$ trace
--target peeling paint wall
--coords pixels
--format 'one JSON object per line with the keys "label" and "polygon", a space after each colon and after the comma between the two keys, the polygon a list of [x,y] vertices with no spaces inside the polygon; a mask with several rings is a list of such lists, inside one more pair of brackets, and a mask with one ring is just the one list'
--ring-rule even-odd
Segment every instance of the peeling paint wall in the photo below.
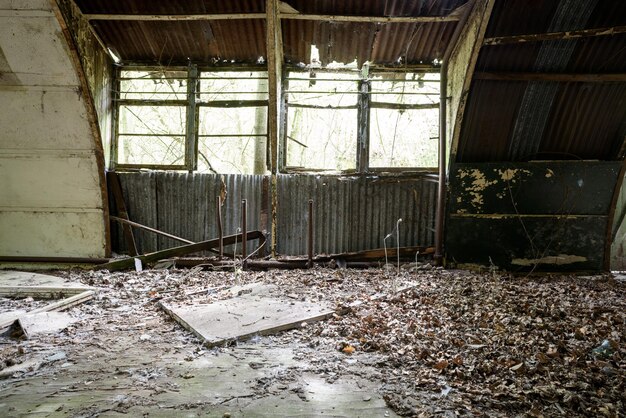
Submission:
{"label": "peeling paint wall", "polygon": [[48,1],[0,1],[0,256],[102,257],[106,255],[106,230],[104,219],[105,214],[100,173],[103,168],[98,159],[99,149],[90,125],[86,103],[79,78],[73,65],[70,50],[58,21]]}
{"label": "peeling paint wall", "polygon": [[554,161],[550,162],[457,164],[452,165],[446,241],[447,262],[460,264],[492,264],[513,271],[534,269],[545,270],[603,270],[604,250],[612,194],[620,167],[620,162]]}

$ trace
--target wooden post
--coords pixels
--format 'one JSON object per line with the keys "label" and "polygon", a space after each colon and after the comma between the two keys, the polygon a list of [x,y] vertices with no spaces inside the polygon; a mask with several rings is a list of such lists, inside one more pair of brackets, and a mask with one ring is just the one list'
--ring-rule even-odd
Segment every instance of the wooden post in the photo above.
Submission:
{"label": "wooden post", "polygon": [[271,217],[272,221],[271,226],[271,253],[275,256],[277,242],[276,226],[278,201],[277,196],[278,152],[278,147],[280,135],[280,111],[282,76],[283,50],[281,27],[279,12],[279,0],[266,0],[266,44],[268,68],[268,128],[269,166],[271,173]]}

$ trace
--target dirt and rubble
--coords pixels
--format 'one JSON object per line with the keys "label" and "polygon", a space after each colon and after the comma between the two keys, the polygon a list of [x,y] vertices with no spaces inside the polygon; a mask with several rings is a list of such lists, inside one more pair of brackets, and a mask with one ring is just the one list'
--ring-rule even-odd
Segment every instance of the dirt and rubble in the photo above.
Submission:
{"label": "dirt and rubble", "polygon": [[[256,416],[288,415],[401,416],[623,416],[626,409],[626,284],[610,275],[517,277],[491,272],[486,274],[428,269],[405,268],[401,269],[335,270],[325,269],[255,272],[237,270],[230,272],[205,271],[200,268],[118,273],[63,271],[53,274],[101,288],[95,299],[68,311],[77,321],[60,333],[22,341],[5,338],[0,341],[0,369],[32,363],[0,382],[0,410],[5,417],[37,412],[54,416],[177,415]],[[160,310],[158,301],[197,304],[233,297],[232,287],[252,283],[277,284],[275,292],[287,299],[325,302],[338,308],[333,318],[279,334],[209,349]]]}

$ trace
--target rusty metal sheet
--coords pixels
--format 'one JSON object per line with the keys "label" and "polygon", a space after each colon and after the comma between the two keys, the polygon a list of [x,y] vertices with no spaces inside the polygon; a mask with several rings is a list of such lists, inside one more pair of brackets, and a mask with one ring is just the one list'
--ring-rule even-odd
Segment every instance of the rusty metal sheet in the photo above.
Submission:
{"label": "rusty metal sheet", "polygon": [[[314,199],[314,209],[315,253],[335,253],[384,247],[384,236],[395,231],[397,219],[403,218],[400,228],[400,246],[422,245],[427,246],[432,244],[434,238],[433,231],[436,201],[436,183],[417,178],[350,177],[299,175],[279,175],[278,182],[278,251],[282,254],[299,255],[306,254],[307,221],[308,199]],[[386,241],[388,246],[396,246],[395,235]]]}
{"label": "rusty metal sheet", "polygon": [[[92,21],[94,27],[107,46],[111,47],[124,61],[169,64],[185,64],[190,60],[206,64],[226,62],[255,63],[261,57],[266,57],[265,38],[265,23],[263,19],[227,21],[157,21]],[[310,59],[310,44],[319,47],[321,61],[326,64],[334,61],[348,63],[356,59],[360,65],[367,60],[382,64],[397,64],[401,56],[404,64],[430,63],[436,58],[441,58],[457,22],[419,24],[388,24],[283,20],[282,24],[285,58],[288,63],[308,63]],[[465,4],[467,0],[391,1],[376,0],[362,1],[306,1],[294,0],[286,3],[303,13],[341,15],[382,16],[442,16]],[[151,2],[143,0],[121,1],[95,1],[77,0],[82,13],[136,14],[181,14],[262,13],[265,9],[265,2],[261,0],[223,2],[193,1]]]}

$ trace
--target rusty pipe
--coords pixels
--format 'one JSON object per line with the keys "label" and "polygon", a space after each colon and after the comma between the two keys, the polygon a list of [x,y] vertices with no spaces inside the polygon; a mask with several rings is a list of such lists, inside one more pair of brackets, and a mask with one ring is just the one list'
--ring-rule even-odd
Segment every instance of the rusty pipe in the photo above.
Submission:
{"label": "rusty pipe", "polygon": [[219,259],[222,259],[224,255],[223,234],[222,220],[221,207],[221,199],[218,195],[217,206],[216,214],[217,218],[217,225],[219,244]]}
{"label": "rusty pipe", "polygon": [[247,251],[247,200],[243,199],[241,203],[242,211],[242,218],[241,222],[242,226],[242,252],[243,268],[246,265]]}
{"label": "rusty pipe", "polygon": [[154,233],[155,234],[159,235],[181,242],[189,244],[194,244],[194,242],[171,234],[152,228],[142,224],[125,219],[110,215],[109,217],[110,219],[120,223],[125,224]]}
{"label": "rusty pipe", "polygon": [[313,268],[313,245],[314,241],[313,236],[314,232],[313,225],[313,201],[311,198],[308,203],[308,248],[307,246],[308,251],[308,255],[307,268]]}

